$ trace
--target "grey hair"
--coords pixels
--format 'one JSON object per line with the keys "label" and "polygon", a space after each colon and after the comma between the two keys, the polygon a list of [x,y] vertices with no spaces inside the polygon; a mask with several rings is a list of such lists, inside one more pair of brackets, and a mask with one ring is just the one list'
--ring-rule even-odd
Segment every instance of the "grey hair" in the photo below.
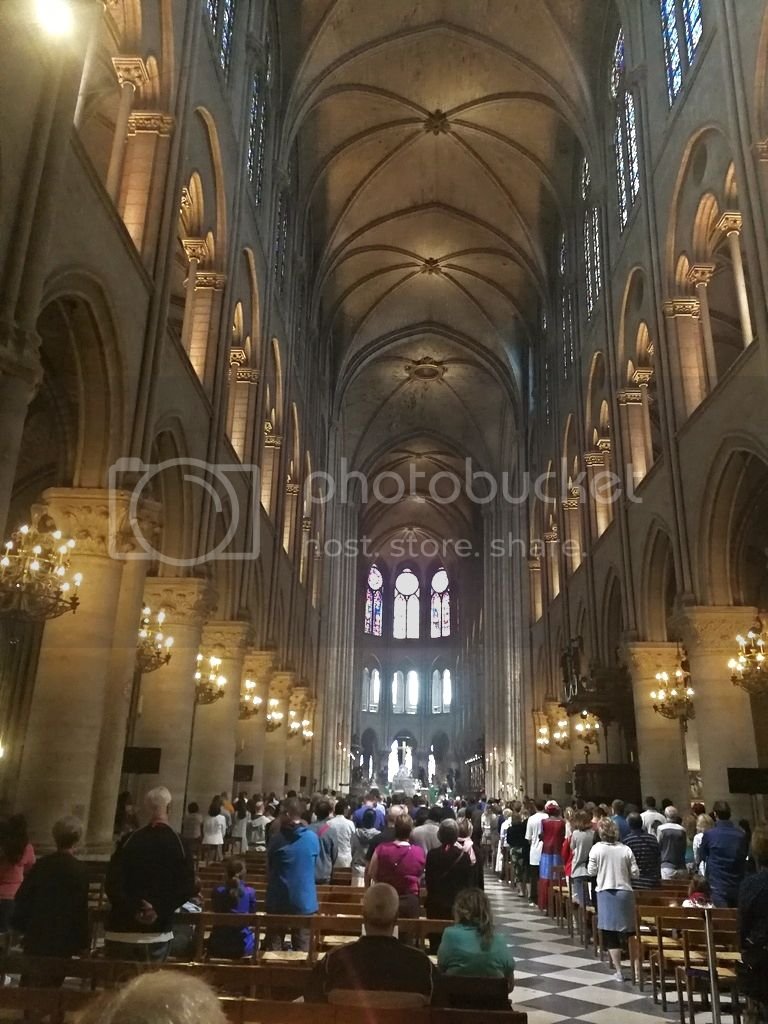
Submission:
{"label": "grey hair", "polygon": [[160,812],[165,813],[172,800],[171,792],[164,786],[160,786],[154,788],[147,792],[144,799],[146,808],[152,813]]}
{"label": "grey hair", "polygon": [[52,829],[52,835],[58,849],[71,850],[81,839],[83,832],[83,823],[77,818],[70,815],[56,821]]}
{"label": "grey hair", "polygon": [[117,990],[106,993],[87,1008],[78,1020],[78,1024],[227,1024],[227,1019],[213,990],[203,981],[190,975],[166,971],[159,971],[139,976]]}

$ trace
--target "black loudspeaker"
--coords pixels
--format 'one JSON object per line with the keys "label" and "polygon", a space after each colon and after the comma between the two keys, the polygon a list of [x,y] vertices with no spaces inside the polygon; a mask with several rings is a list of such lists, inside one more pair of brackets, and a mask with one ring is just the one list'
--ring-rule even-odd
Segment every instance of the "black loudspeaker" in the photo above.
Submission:
{"label": "black loudspeaker", "polygon": [[768,794],[768,770],[755,768],[728,768],[729,793],[734,794],[761,795]]}
{"label": "black loudspeaker", "polygon": [[254,773],[254,765],[236,764],[234,768],[234,781],[239,783],[246,782],[252,782]]}
{"label": "black loudspeaker", "polygon": [[146,747],[126,747],[124,751],[122,770],[123,774],[145,774],[150,775],[159,774],[162,748]]}
{"label": "black loudspeaker", "polygon": [[552,796],[552,783],[543,783],[542,790],[544,796]]}

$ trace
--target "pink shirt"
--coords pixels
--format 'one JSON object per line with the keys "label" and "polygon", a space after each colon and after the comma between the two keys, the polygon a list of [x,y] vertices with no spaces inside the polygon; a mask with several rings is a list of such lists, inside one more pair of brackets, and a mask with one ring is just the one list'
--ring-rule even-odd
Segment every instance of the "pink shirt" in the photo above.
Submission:
{"label": "pink shirt", "polygon": [[380,843],[374,854],[377,861],[376,882],[391,884],[401,896],[413,894],[419,895],[420,883],[426,863],[426,853],[421,847],[401,842]]}
{"label": "pink shirt", "polygon": [[28,843],[24,850],[21,860],[16,865],[0,860],[0,899],[14,899],[27,871],[35,864],[36,859],[32,845]]}

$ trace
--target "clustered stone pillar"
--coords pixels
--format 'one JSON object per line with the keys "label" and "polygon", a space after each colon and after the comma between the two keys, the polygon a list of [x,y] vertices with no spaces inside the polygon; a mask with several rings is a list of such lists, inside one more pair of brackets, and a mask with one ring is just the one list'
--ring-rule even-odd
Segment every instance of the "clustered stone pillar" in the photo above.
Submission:
{"label": "clustered stone pillar", "polygon": [[108,194],[113,201],[117,199],[123,167],[129,121],[135,93],[150,80],[143,60],[139,57],[129,57],[120,55],[112,58],[114,68],[120,87],[120,96],[105,187]]}
{"label": "clustered stone pillar", "polygon": [[201,646],[204,656],[213,655],[221,659],[220,672],[227,680],[222,697],[211,704],[198,704],[196,708],[187,791],[187,799],[197,801],[201,806],[209,804],[212,795],[232,791],[243,663],[250,631],[248,622],[208,622],[203,629]]}
{"label": "clustered stone pillar", "polygon": [[269,685],[269,700],[279,700],[279,709],[283,714],[282,722],[278,728],[266,731],[263,765],[263,787],[265,796],[273,791],[279,798],[284,794],[285,788],[287,731],[288,727],[288,704],[294,683],[294,673],[286,671],[281,671],[274,674]]}
{"label": "clustered stone pillar", "polygon": [[755,608],[720,606],[687,607],[670,625],[681,633],[687,651],[695,697],[697,729],[702,741],[699,746],[702,783],[702,799],[710,806],[718,799],[728,800],[734,812],[734,818],[751,816],[751,801],[749,796],[729,793],[728,768],[752,768],[757,766],[757,752],[749,696],[744,690],[732,684],[727,664],[736,649],[736,636],[747,629],[756,616]]}
{"label": "clustered stone pillar", "polygon": [[733,269],[734,281],[737,297],[742,334],[743,344],[746,349],[754,339],[745,274],[741,249],[742,216],[739,211],[723,213],[716,227],[726,235]]}
{"label": "clustered stone pillar", "polygon": [[637,642],[625,645],[625,652],[632,678],[637,744],[639,752],[641,785],[643,796],[654,796],[659,804],[663,798],[669,798],[681,809],[688,806],[690,793],[688,766],[680,733],[679,722],[666,719],[654,711],[650,693],[659,687],[655,673],[666,670],[671,676],[677,657],[677,644],[671,643]]}
{"label": "clustered stone pillar", "polygon": [[200,648],[203,623],[213,602],[213,591],[208,581],[194,578],[156,578],[145,581],[144,600],[154,610],[164,609],[166,633],[174,638],[172,657],[168,664],[142,679],[140,707],[140,716],[135,728],[134,741],[137,746],[156,747],[161,749],[160,770],[157,774],[139,777],[138,798],[156,785],[165,785],[172,794],[171,823],[179,829],[183,813],[195,704],[195,681],[196,657]]}
{"label": "clustered stone pillar", "polygon": [[115,528],[123,525],[124,517],[111,515],[116,497],[101,489],[49,489],[42,495],[42,511],[50,515],[65,537],[73,537],[77,543],[71,558],[73,570],[83,574],[79,611],[48,621],[44,629],[21,766],[16,805],[26,814],[33,843],[50,844],[50,828],[61,815],[75,814],[88,829],[91,798],[97,773],[99,741],[103,720],[124,562],[109,556],[120,542]]}
{"label": "clustered stone pillar", "polygon": [[[297,686],[292,691],[289,701],[289,715],[288,719],[286,771],[287,781],[287,788],[299,791],[301,787],[301,781],[303,761],[303,751],[302,728],[297,728],[292,734],[290,728],[290,721],[301,723],[304,717],[309,691],[307,687]],[[289,716],[292,710],[294,717]]]}
{"label": "clustered stone pillar", "polygon": [[259,713],[238,721],[237,734],[237,749],[236,764],[252,765],[253,773],[249,789],[253,792],[263,792],[263,767],[266,732],[265,728],[270,677],[273,670],[274,653],[270,651],[249,650],[245,656],[243,667],[243,680],[250,679],[256,683],[255,694],[263,700]]}

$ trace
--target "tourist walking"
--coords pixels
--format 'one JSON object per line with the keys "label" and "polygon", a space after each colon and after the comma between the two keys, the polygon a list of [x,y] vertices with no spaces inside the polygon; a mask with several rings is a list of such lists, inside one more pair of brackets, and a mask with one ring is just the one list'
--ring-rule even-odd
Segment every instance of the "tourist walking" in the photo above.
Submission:
{"label": "tourist walking", "polygon": [[635,899],[631,882],[640,874],[634,855],[629,847],[618,842],[618,828],[609,818],[601,819],[598,829],[598,840],[590,852],[588,864],[589,874],[596,878],[598,926],[601,932],[601,943],[603,950],[607,948],[616,981],[624,981],[621,966],[622,952],[627,936],[635,931]]}

